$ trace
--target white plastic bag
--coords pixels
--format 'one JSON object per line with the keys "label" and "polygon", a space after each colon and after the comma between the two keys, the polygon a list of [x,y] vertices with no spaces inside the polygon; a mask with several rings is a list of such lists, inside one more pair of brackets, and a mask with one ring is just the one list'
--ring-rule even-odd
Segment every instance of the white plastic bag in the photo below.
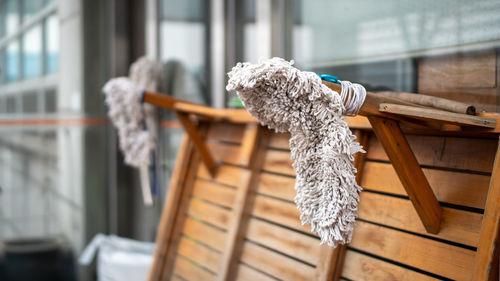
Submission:
{"label": "white plastic bag", "polygon": [[143,242],[111,235],[97,234],[85,249],[79,259],[79,263],[83,265],[89,265],[94,258],[96,251],[99,250],[97,265],[98,277],[98,281],[138,281],[147,279],[150,267],[152,263],[155,244],[150,242]]}

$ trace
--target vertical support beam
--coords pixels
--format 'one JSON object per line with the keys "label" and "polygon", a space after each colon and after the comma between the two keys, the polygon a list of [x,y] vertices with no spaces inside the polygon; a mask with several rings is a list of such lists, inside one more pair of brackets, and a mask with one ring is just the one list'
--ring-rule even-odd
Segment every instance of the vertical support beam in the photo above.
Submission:
{"label": "vertical support beam", "polygon": [[181,124],[193,142],[196,148],[200,154],[203,161],[212,177],[215,175],[217,169],[217,165],[209,150],[204,141],[198,129],[192,123],[189,119],[188,115],[186,113],[176,112],[176,114]]}
{"label": "vertical support beam", "polygon": [[442,211],[438,202],[405,137],[398,123],[392,120],[372,116],[368,118],[378,139],[381,143],[400,179],[427,232],[435,234],[439,232]]}
{"label": "vertical support beam", "polygon": [[[340,245],[336,248],[332,248],[327,245],[322,245],[320,252],[319,264],[318,264],[316,272],[316,281],[328,281],[332,280],[335,281],[340,280],[340,276],[342,269],[347,245]],[[356,181],[359,184],[361,180],[363,170],[366,157],[366,153],[357,153],[354,157],[354,164],[357,170]],[[357,141],[361,144],[366,152],[367,150],[369,134],[364,131],[358,130],[355,133]]]}
{"label": "vertical support beam", "polygon": [[261,165],[264,160],[265,153],[269,139],[269,131],[256,124],[248,124],[244,137],[242,145],[242,149],[248,152],[248,161],[245,166],[250,167],[242,175],[241,181],[238,189],[233,207],[233,211],[230,226],[227,233],[227,239],[221,260],[221,269],[217,280],[223,281],[230,280],[235,280],[237,274],[238,266],[249,217],[250,211],[253,204],[254,195],[253,193],[260,177],[260,169]]}
{"label": "vertical support beam", "polygon": [[500,220],[499,222],[500,214],[500,141],[497,150],[490,183],[481,229],[478,249],[477,250],[474,265],[473,274],[471,280],[488,280],[491,271],[494,266],[499,266],[493,264],[495,252],[498,245],[498,239]]}
{"label": "vertical support beam", "polygon": [[158,281],[163,279],[167,257],[167,256],[170,251],[172,239],[171,238],[175,228],[176,220],[180,217],[179,207],[182,203],[182,198],[186,196],[185,185],[189,169],[193,166],[193,153],[194,148],[192,142],[187,135],[184,135],[179,150],[176,160],[176,164],[171,177],[168,193],[166,195],[165,202],[158,228],[158,231],[156,239],[156,249],[154,254],[153,263],[150,269],[148,280],[151,281]]}

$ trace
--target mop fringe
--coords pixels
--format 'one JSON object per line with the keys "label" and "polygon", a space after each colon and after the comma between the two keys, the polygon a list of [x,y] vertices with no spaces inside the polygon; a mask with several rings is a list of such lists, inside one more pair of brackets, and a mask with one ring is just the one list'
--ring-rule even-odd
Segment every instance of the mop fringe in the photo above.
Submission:
{"label": "mop fringe", "polygon": [[290,142],[291,156],[296,174],[295,189],[297,193],[294,200],[299,210],[302,224],[309,224],[313,233],[318,234],[322,242],[334,247],[340,244],[350,243],[358,207],[360,187],[355,180],[354,154],[364,151],[355,138],[344,119],[343,113],[345,109],[340,95],[323,84],[321,80],[315,73],[301,71],[292,66],[293,62],[288,62],[278,57],[266,60],[262,60],[257,64],[239,63],[228,73],[229,79],[226,89],[230,91],[235,90],[249,113],[266,126],[278,132],[291,132]]}
{"label": "mop fringe", "polygon": [[107,82],[103,88],[106,97],[105,100],[109,108],[108,115],[118,132],[120,148],[124,155],[124,162],[129,165],[136,167],[149,166],[151,161],[151,153],[155,147],[155,142],[154,133],[145,129],[147,123],[154,123],[154,119],[155,112],[153,107],[149,105],[143,105],[141,102],[142,94],[145,89],[152,91],[156,90],[161,80],[162,72],[161,64],[146,58],[141,58],[132,65],[130,72],[130,78],[124,77],[114,78]]}

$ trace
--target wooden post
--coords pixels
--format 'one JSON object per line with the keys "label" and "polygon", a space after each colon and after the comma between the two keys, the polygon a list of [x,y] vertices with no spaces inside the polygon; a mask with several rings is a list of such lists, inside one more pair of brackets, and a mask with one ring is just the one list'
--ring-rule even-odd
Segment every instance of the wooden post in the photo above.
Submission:
{"label": "wooden post", "polygon": [[166,262],[168,253],[170,249],[171,237],[175,227],[176,222],[179,218],[179,209],[183,196],[185,196],[186,192],[183,188],[185,184],[189,170],[190,165],[193,161],[193,145],[186,134],[184,135],[179,149],[179,153],[176,159],[176,164],[171,177],[169,190],[165,198],[165,202],[158,228],[156,243],[156,249],[154,254],[153,263],[151,267],[148,280],[151,281],[158,281],[163,279],[165,262]]}
{"label": "wooden post", "polygon": [[499,222],[500,214],[500,141],[497,150],[491,178],[487,200],[480,233],[479,245],[476,254],[474,265],[473,274],[471,280],[488,280],[491,271],[494,266],[499,266],[493,264],[495,251],[499,251],[497,249],[500,220]]}
{"label": "wooden post", "polygon": [[256,124],[248,124],[244,137],[242,147],[248,154],[246,166],[250,168],[242,174],[242,182],[238,189],[233,207],[233,212],[231,222],[227,234],[227,239],[222,257],[221,269],[217,279],[221,281],[231,280],[235,280],[237,274],[238,266],[249,217],[250,210],[253,204],[254,194],[251,194],[254,190],[258,182],[260,174],[260,167],[263,161],[269,138],[269,131]]}
{"label": "wooden post", "polygon": [[442,212],[439,203],[436,198],[403,133],[397,122],[387,119],[370,116],[368,118],[379,141],[380,141],[401,181],[427,232],[435,234],[439,232]]}
{"label": "wooden post", "polygon": [[215,161],[207,147],[199,131],[192,123],[189,119],[188,115],[185,113],[176,112],[177,117],[194,144],[200,154],[203,161],[207,169],[212,177],[216,175],[215,174],[217,169],[217,165]]}

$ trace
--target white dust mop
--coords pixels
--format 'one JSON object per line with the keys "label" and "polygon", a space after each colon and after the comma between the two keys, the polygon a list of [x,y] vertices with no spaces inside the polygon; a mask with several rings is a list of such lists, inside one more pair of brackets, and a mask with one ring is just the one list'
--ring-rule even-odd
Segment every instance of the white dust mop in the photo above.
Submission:
{"label": "white dust mop", "polygon": [[115,126],[118,130],[120,148],[125,157],[124,161],[127,164],[140,169],[140,174],[143,197],[145,205],[151,205],[152,201],[150,189],[149,173],[148,168],[151,163],[151,154],[155,147],[156,127],[155,111],[153,106],[141,103],[141,101],[144,89],[151,91],[158,91],[158,86],[161,82],[162,72],[161,64],[152,60],[142,57],[132,64],[129,73],[130,79],[123,77],[112,79],[104,86],[103,91],[106,96],[106,102],[109,108],[108,115]]}
{"label": "white dust mop", "polygon": [[[355,221],[361,188],[355,181],[354,153],[364,152],[345,122],[343,113],[356,114],[364,99],[351,102],[347,111],[340,94],[328,88],[315,73],[301,71],[293,67],[291,63],[279,58],[260,61],[259,64],[239,63],[229,72],[228,91],[235,90],[248,111],[264,125],[279,132],[291,132],[290,142],[291,154],[296,175],[295,188],[297,192],[295,202],[301,213],[300,217],[302,224],[310,224],[313,232],[319,235],[321,242],[336,247],[339,243],[344,244],[350,242]],[[360,85],[343,82],[352,91],[364,93]]]}
{"label": "white dust mop", "polygon": [[141,101],[143,89],[126,77],[119,77],[108,81],[102,90],[106,95],[106,102],[109,108],[108,114],[111,120],[117,129],[119,138],[120,148],[125,157],[124,162],[132,167],[137,167],[150,164],[150,152],[154,149],[155,145],[154,139],[151,133],[144,129],[144,124],[145,116]]}

